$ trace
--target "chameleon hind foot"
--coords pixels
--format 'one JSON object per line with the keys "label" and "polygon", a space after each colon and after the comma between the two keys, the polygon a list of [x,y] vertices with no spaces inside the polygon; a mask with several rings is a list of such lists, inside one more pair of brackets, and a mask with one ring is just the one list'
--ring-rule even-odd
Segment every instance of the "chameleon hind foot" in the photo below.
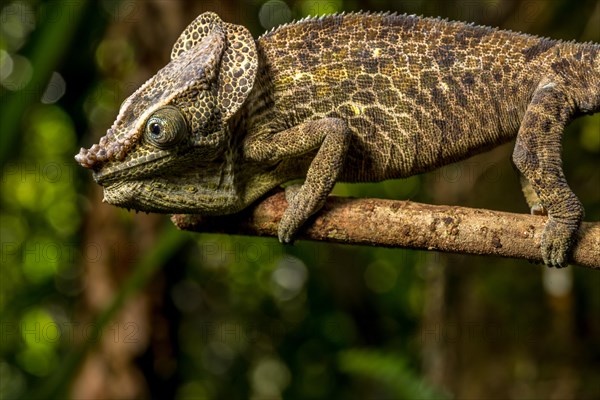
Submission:
{"label": "chameleon hind foot", "polygon": [[574,244],[578,225],[576,224],[559,221],[551,217],[548,221],[542,234],[541,247],[542,257],[544,262],[547,266],[561,268],[567,266],[569,254]]}

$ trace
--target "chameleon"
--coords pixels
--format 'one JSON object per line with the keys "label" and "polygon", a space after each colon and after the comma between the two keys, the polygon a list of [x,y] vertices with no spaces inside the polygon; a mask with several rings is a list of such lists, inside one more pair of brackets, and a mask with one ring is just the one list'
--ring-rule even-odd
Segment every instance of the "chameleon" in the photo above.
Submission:
{"label": "chameleon", "polygon": [[272,29],[255,40],[247,28],[223,21],[216,13],[208,12],[199,15],[182,33],[172,48],[170,61],[123,102],[114,123],[96,145],[81,149],[74,159],[84,167],[92,170],[94,180],[104,188],[104,201],[117,206],[149,212],[212,215],[224,215],[239,212],[276,187],[303,178],[303,184],[285,187],[288,205],[277,228],[279,241],[290,244],[307,220],[320,209],[336,182],[374,182],[424,173],[514,140],[513,162],[519,172],[527,202],[532,212],[548,215],[539,247],[545,265],[559,267],[567,265],[584,213],[583,206],[566,182],[560,157],[563,129],[575,117],[600,111],[600,44],[564,41],[444,19],[392,13],[346,13],[307,18]]}

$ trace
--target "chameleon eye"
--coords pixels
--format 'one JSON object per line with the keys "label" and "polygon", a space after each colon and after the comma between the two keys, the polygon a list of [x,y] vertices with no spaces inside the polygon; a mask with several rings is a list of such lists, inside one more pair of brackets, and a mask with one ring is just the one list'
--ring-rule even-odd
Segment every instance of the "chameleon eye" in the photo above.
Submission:
{"label": "chameleon eye", "polygon": [[159,148],[164,149],[176,145],[185,135],[187,131],[187,126],[184,118],[182,114],[177,108],[170,106],[165,106],[154,112],[146,122],[145,133],[145,138],[152,144]]}

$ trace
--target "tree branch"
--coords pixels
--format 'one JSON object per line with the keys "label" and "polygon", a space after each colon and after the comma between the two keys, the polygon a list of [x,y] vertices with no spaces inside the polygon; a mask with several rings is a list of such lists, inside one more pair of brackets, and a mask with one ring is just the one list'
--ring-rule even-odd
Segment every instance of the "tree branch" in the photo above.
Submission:
{"label": "tree branch", "polygon": [[[322,210],[316,214],[300,232],[299,238],[329,242],[433,250],[468,254],[491,255],[524,259],[541,263],[540,241],[547,217],[493,211],[454,206],[437,206],[404,201],[373,199],[360,199],[330,196]],[[278,223],[287,205],[283,191],[279,191],[246,210],[230,216],[206,217],[195,215],[173,215],[172,220],[179,229],[191,231],[264,236],[276,236]],[[600,270],[600,223],[584,223],[579,232],[579,239],[572,256],[572,264]]]}

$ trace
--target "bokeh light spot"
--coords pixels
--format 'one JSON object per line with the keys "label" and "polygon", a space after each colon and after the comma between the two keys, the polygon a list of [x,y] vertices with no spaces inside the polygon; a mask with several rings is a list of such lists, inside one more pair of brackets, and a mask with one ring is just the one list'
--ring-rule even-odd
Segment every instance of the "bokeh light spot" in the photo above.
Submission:
{"label": "bokeh light spot", "polygon": [[266,29],[270,29],[272,28],[291,21],[292,14],[290,9],[288,5],[284,2],[280,0],[269,0],[262,5],[259,12],[259,20],[262,27]]}

